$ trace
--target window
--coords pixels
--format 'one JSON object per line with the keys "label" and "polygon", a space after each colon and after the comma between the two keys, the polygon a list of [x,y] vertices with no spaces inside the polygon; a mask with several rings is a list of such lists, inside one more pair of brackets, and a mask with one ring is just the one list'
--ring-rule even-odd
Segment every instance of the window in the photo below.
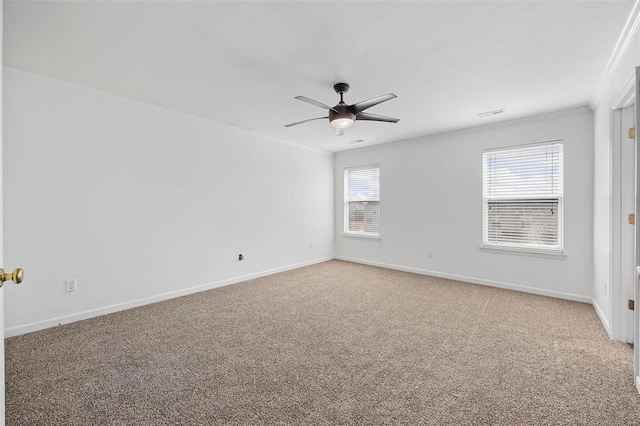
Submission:
{"label": "window", "polygon": [[563,148],[562,140],[542,144],[530,145],[514,148],[483,151],[483,247],[489,247],[561,253],[563,249]]}
{"label": "window", "polygon": [[380,165],[373,165],[354,168],[346,168],[344,174],[344,198],[345,202],[344,209],[344,232],[350,234],[376,237],[380,235]]}

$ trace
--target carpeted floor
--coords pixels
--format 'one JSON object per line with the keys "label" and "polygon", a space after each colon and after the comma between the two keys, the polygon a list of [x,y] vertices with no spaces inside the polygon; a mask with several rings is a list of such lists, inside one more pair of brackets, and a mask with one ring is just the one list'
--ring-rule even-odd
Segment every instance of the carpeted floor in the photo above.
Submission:
{"label": "carpeted floor", "polygon": [[633,385],[632,350],[626,345],[609,340],[591,305],[584,304],[337,261],[329,262],[6,340],[7,425],[212,425],[216,424],[361,425],[640,425],[640,398]]}

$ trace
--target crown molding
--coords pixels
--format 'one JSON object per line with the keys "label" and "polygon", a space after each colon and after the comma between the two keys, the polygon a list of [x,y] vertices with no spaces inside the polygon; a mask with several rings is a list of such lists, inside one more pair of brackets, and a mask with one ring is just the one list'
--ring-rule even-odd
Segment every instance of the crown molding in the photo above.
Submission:
{"label": "crown molding", "polygon": [[609,107],[613,110],[618,109],[622,109],[630,106],[634,104],[635,98],[635,72],[630,75],[617,98],[616,97]]}
{"label": "crown molding", "polygon": [[592,110],[597,106],[598,102],[604,94],[608,82],[617,69],[621,61],[626,54],[628,49],[636,34],[640,26],[640,0],[636,0],[615,46],[605,69],[601,77],[591,98],[589,105]]}
{"label": "crown molding", "polygon": [[184,117],[189,119],[227,128],[233,131],[254,135],[254,136],[277,144],[289,146],[297,150],[313,152],[325,156],[333,158],[333,152],[318,148],[308,146],[264,135],[251,130],[239,127],[226,123],[215,121],[207,117],[192,114],[147,101],[139,100],[115,93],[48,75],[8,65],[2,65],[4,75],[12,74],[26,76],[30,77],[75,89],[84,91],[129,103],[144,106],[167,113]]}
{"label": "crown molding", "polygon": [[586,106],[558,111],[493,123],[432,134],[427,134],[413,138],[400,140],[358,148],[336,152],[334,157],[337,158],[369,151],[374,151],[393,147],[396,148],[404,145],[438,140],[443,138],[468,135],[486,131],[490,131],[503,128],[529,124],[537,122],[581,115],[584,114],[592,114],[592,110]]}

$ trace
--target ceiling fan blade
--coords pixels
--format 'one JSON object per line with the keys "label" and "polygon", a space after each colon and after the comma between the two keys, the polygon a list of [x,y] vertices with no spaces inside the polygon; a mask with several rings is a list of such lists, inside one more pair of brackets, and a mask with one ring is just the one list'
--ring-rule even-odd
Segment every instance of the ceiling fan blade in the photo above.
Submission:
{"label": "ceiling fan blade", "polygon": [[355,114],[357,114],[371,107],[386,101],[398,97],[392,93],[387,94],[383,95],[364,101],[354,104],[350,106],[351,111]]}
{"label": "ceiling fan blade", "polygon": [[323,119],[328,119],[329,117],[327,116],[325,117],[320,117],[309,119],[304,120],[288,124],[285,125],[285,127],[289,127],[301,124],[312,121]]}
{"label": "ceiling fan blade", "polygon": [[357,114],[356,115],[356,120],[360,120],[377,121],[386,122],[397,123],[400,119],[380,115],[362,112]]}
{"label": "ceiling fan blade", "polygon": [[[335,109],[318,101],[314,100],[304,96],[296,96],[295,99],[320,107],[324,109],[331,110]],[[333,110],[336,112],[338,111]]]}
{"label": "ceiling fan blade", "polygon": [[344,130],[342,129],[336,128],[336,136],[342,136],[344,134]]}

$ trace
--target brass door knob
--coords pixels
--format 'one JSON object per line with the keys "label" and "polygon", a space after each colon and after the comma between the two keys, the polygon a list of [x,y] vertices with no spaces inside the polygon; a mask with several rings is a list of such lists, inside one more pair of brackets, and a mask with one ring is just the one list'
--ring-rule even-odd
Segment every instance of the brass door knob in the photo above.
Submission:
{"label": "brass door knob", "polygon": [[24,273],[23,269],[19,268],[17,268],[11,273],[5,273],[4,269],[0,268],[0,286],[1,288],[5,281],[10,280],[17,284],[21,283],[23,281]]}

